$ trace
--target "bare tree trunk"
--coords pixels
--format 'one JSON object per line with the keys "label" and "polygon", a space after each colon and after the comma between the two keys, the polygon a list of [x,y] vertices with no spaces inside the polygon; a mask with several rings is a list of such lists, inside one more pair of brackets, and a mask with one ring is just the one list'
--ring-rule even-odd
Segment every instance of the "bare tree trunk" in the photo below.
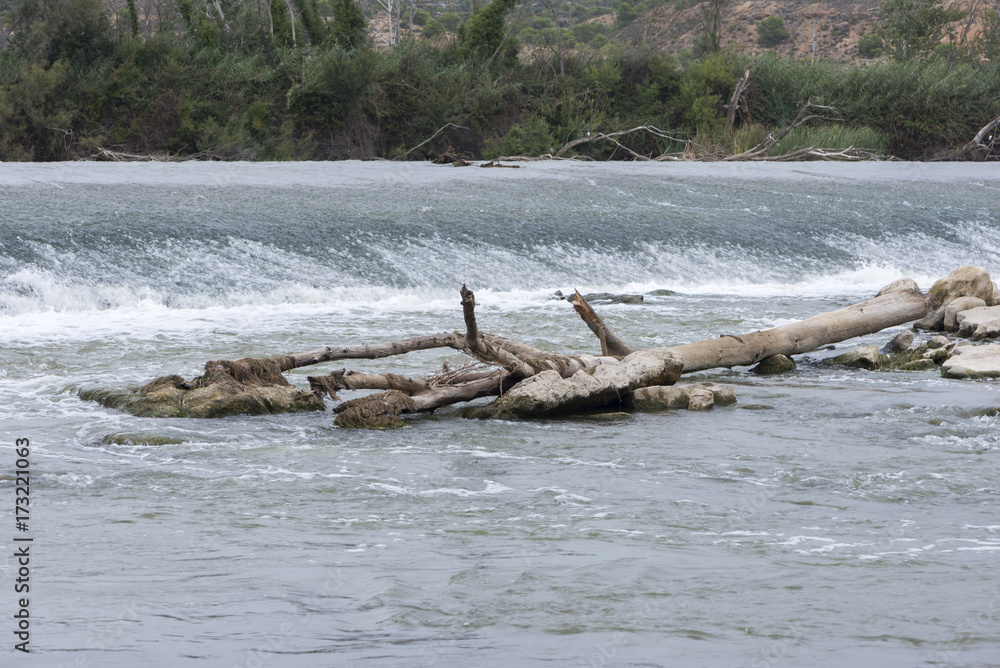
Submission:
{"label": "bare tree trunk", "polygon": [[293,48],[297,48],[296,32],[295,27],[295,16],[291,0],[284,0],[288,10],[291,26],[291,34],[293,42]]}
{"label": "bare tree trunk", "polygon": [[742,97],[748,86],[752,67],[752,65],[747,67],[743,76],[737,84],[732,95],[727,109],[726,130],[730,131],[733,129],[740,106],[743,102]]}
{"label": "bare tree trunk", "polygon": [[780,354],[788,356],[811,351],[825,345],[876,332],[922,318],[932,307],[932,297],[913,290],[894,292],[835,311],[814,316],[800,322],[738,336],[725,334],[719,338],[667,348],[684,359],[683,373],[688,373],[714,368],[752,365],[768,357]]}

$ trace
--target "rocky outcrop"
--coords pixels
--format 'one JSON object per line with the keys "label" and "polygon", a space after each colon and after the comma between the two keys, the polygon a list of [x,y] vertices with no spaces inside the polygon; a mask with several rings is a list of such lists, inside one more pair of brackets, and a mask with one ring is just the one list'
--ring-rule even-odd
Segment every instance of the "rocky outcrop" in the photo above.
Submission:
{"label": "rocky outcrop", "polygon": [[959,336],[979,340],[986,338],[995,338],[1000,337],[1000,305],[991,307],[981,307],[964,310],[956,314],[957,327]]}
{"label": "rocky outcrop", "polygon": [[987,306],[986,302],[982,299],[978,297],[970,297],[959,297],[951,301],[944,309],[944,318],[943,327],[944,331],[953,332],[959,330],[958,315],[962,312],[981,307]]}
{"label": "rocky outcrop", "polygon": [[189,382],[176,375],[158,378],[140,388],[85,389],[77,392],[82,399],[95,401],[106,407],[124,411],[140,417],[177,417],[210,418],[241,414],[254,415],[325,410],[324,401],[317,393],[292,387],[276,369],[253,359],[254,364],[242,360],[206,363],[206,374]]}
{"label": "rocky outcrop", "polygon": [[980,266],[966,265],[955,269],[948,277],[935,282],[928,292],[933,299],[933,309],[938,309],[946,306],[956,298],[968,296],[981,298],[987,305],[992,305],[994,297],[993,282],[988,272]]}
{"label": "rocky outcrop", "polygon": [[970,379],[995,379],[1000,378],[1000,344],[976,345],[969,344],[957,346],[952,355],[942,365],[942,376],[947,378]]}

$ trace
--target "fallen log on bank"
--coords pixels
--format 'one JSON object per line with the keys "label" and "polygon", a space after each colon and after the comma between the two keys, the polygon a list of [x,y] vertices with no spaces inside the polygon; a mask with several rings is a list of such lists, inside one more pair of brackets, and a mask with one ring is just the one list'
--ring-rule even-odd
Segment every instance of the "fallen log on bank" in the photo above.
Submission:
{"label": "fallen log on bank", "polygon": [[[138,415],[156,417],[207,417],[323,409],[322,395],[339,402],[339,391],[376,391],[371,395],[338,404],[337,425],[381,428],[399,425],[402,414],[430,412],[442,407],[485,397],[497,397],[491,404],[466,411],[470,417],[537,417],[631,405],[633,392],[642,388],[673,385],[682,374],[719,367],[748,366],[773,356],[797,354],[922,318],[931,307],[931,297],[913,289],[898,290],[845,308],[772,329],[665,348],[638,351],[612,332],[578,291],[572,305],[600,342],[602,355],[566,355],[540,350],[512,340],[480,331],[475,314],[475,295],[463,285],[461,292],[465,332],[447,332],[378,344],[329,346],[312,351],[262,359],[222,360],[206,362],[204,374],[188,383],[178,376],[159,378],[140,389],[125,391],[83,391],[80,396]],[[340,369],[324,376],[309,376],[311,391],[294,388],[282,374],[289,370],[337,360],[375,359],[435,348],[459,350],[474,360],[473,365],[456,370],[447,368],[420,379],[391,373],[369,374]]]}

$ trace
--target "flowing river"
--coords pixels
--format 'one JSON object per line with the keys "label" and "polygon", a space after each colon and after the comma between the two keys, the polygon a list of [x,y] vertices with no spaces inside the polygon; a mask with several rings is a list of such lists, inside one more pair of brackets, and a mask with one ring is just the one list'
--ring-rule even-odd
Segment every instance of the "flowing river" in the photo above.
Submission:
{"label": "flowing river", "polygon": [[[644,304],[594,305],[611,328],[635,347],[665,346],[777,326],[865,299],[896,277],[911,276],[925,289],[961,264],[978,264],[1000,278],[1000,175],[995,166],[964,164],[638,164],[529,163],[516,170],[392,163],[200,164],[88,164],[0,164],[0,545],[0,656],[4,665],[99,667],[668,666],[994,666],[1000,664],[1000,383],[945,380],[937,374],[852,371],[819,364],[829,350],[801,356],[796,373],[762,379],[739,367],[691,376],[735,385],[740,403],[708,412],[670,411],[601,421],[583,417],[522,422],[465,420],[455,408],[407,419],[407,428],[382,432],[336,429],[328,412],[203,420],[138,418],[78,399],[79,388],[141,384],[164,374],[198,375],[207,360],[299,353],[326,345],[385,341],[463,328],[458,291],[463,282],[476,292],[480,329],[558,352],[595,353],[600,344],[556,291],[645,293]],[[18,611],[14,473],[16,438],[30,438],[30,660],[15,649]],[[346,365],[355,370],[420,375],[463,362],[461,354],[439,350]],[[346,364],[341,362],[288,373],[293,385]],[[901,327],[837,346],[886,343]],[[137,433],[173,441],[158,446],[126,444]]]}

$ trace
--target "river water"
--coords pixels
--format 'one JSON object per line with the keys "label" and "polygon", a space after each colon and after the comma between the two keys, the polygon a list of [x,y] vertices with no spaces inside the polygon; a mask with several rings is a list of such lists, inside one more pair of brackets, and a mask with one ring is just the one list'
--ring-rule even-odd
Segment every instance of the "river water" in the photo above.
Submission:
{"label": "river water", "polygon": [[[823,351],[801,357],[796,374],[762,379],[739,367],[694,376],[734,384],[741,403],[709,412],[645,413],[614,420],[468,421],[451,409],[407,420],[406,429],[383,432],[338,430],[327,413],[197,420],[137,418],[77,399],[78,388],[143,383],[161,374],[197,375],[206,360],[272,355],[462,329],[459,286],[476,291],[480,327],[545,349],[596,353],[597,341],[555,290],[648,293],[643,305],[596,305],[611,328],[636,347],[671,345],[780,325],[868,298],[892,279],[910,275],[925,288],[961,264],[978,264],[1000,277],[1000,172],[991,166],[888,163],[763,165],[530,163],[513,170],[384,163],[227,164],[0,164],[0,503],[7,526],[0,534],[0,652],[4,665],[134,666],[996,666],[1000,660],[1000,383],[944,380],[934,373],[872,373],[822,367]],[[14,439],[31,439],[31,659],[14,650]],[[461,355],[430,351],[349,365],[350,369],[418,375],[462,362]],[[178,441],[162,446],[108,445],[112,434],[152,434]],[[903,327],[849,343],[884,343]],[[301,387],[313,368],[288,374]]]}

